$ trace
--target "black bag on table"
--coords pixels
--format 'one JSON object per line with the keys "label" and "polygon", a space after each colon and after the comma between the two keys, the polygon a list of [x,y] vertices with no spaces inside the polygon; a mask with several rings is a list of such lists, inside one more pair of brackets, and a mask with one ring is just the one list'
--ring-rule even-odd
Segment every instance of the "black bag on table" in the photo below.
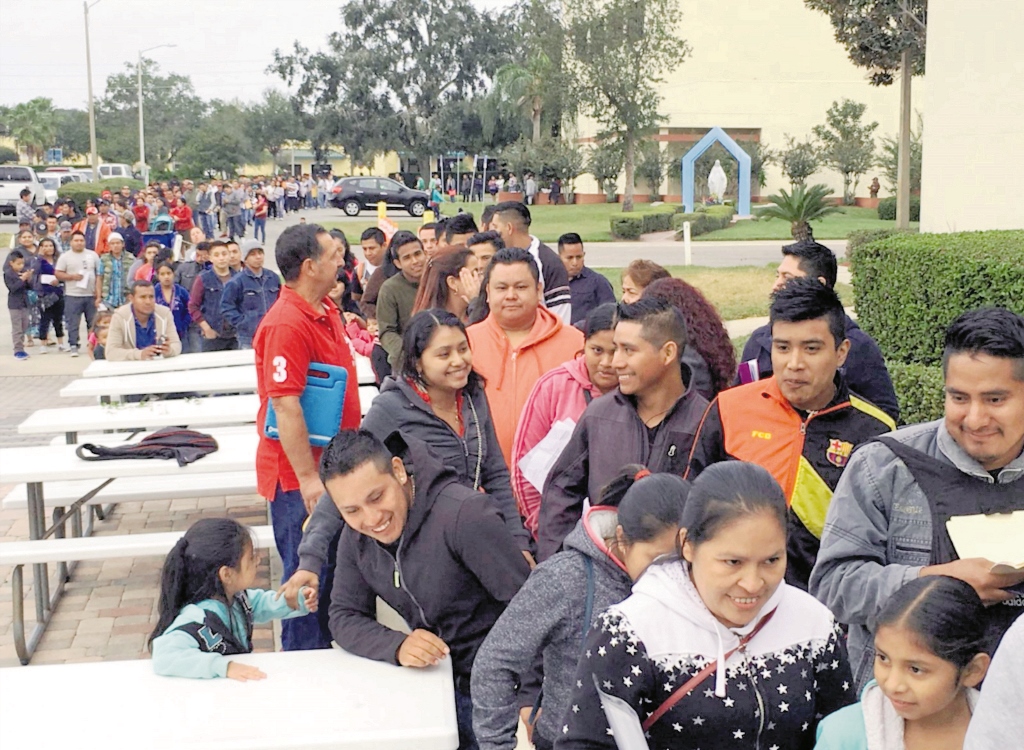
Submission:
{"label": "black bag on table", "polygon": [[[89,443],[80,445],[76,450],[76,455],[83,460],[92,461],[130,459],[176,459],[180,466],[185,466],[219,449],[214,437],[196,431],[172,427],[167,427],[156,431],[135,443],[111,447],[100,446]],[[87,451],[93,455],[85,455]]]}

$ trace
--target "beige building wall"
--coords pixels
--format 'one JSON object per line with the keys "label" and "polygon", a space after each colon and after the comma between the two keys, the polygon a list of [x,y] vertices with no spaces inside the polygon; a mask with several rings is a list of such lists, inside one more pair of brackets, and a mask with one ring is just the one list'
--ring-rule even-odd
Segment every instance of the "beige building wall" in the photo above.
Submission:
{"label": "beige building wall", "polygon": [[[760,128],[761,141],[776,151],[785,147],[785,133],[801,141],[810,136],[812,126],[825,123],[825,112],[834,101],[846,98],[867,104],[865,121],[878,121],[877,136],[896,135],[899,122],[899,86],[874,87],[867,82],[866,71],[851,64],[843,47],[835,41],[832,27],[826,15],[807,9],[801,0],[679,0],[683,13],[679,26],[681,36],[689,42],[693,53],[661,84],[663,124],[670,128]],[[766,195],[790,184],[776,164],[767,168],[767,185],[760,193]],[[809,183],[823,182],[842,195],[842,178],[836,173],[823,170],[809,179]],[[923,113],[924,78],[914,78],[914,108]],[[885,195],[885,182],[879,170],[873,170],[861,179],[858,195],[867,196],[871,177],[878,175]],[[582,118],[578,124],[580,137],[591,137],[599,130],[594,122]],[[679,164],[672,167],[672,178],[663,192],[678,193]],[[597,191],[588,174],[576,182],[580,192]],[[1016,47],[1003,47],[1004,55]]]}
{"label": "beige building wall", "polygon": [[930,0],[926,58],[930,86],[925,101],[929,115],[923,154],[921,231],[946,232],[991,229],[1024,229],[1024,204],[1021,199],[1021,174],[1024,169],[1024,59],[1020,46],[1024,33],[1024,4],[1018,0]]}

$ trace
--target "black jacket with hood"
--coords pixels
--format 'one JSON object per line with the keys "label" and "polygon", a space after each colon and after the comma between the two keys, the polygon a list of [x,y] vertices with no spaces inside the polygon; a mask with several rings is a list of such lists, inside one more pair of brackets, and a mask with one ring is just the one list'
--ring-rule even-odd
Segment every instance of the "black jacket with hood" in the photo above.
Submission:
{"label": "black jacket with hood", "polygon": [[455,678],[468,679],[478,647],[530,573],[528,565],[489,497],[461,484],[455,472],[444,466],[421,441],[410,438],[402,458],[415,480],[415,491],[404,529],[394,552],[346,525],[340,537],[329,615],[331,634],[340,647],[359,656],[397,664],[397,651],[407,636],[375,621],[377,596],[394,608],[412,629],[425,629],[437,635],[450,647]]}

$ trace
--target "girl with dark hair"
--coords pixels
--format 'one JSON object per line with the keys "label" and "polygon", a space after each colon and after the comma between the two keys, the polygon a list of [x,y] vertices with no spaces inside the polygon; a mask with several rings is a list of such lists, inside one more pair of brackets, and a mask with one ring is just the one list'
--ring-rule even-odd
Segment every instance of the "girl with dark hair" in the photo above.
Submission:
{"label": "girl with dark hair", "polygon": [[551,465],[557,459],[572,433],[574,427],[590,401],[616,388],[619,380],[611,364],[615,349],[613,335],[618,306],[610,303],[599,306],[590,312],[582,326],[585,337],[584,348],[575,358],[551,370],[538,379],[526,401],[516,428],[512,451],[512,483],[524,524],[535,539],[537,534],[542,488],[534,485],[537,475],[547,472],[524,471],[520,464],[536,448],[539,452],[527,460],[539,459],[542,454],[549,457]]}
{"label": "girl with dark hair", "polygon": [[641,465],[629,465],[602,491],[600,503],[590,508],[566,539],[564,549],[538,566],[491,630],[477,654],[473,669],[471,691],[474,698],[474,730],[481,749],[514,747],[519,706],[533,697],[538,686],[529,677],[534,668],[542,665],[543,687],[539,713],[523,711],[535,748],[548,750],[562,734],[563,718],[568,711],[581,644],[595,614],[629,596],[630,588],[655,558],[677,549],[681,519],[689,490],[689,485],[675,474],[651,474]]}
{"label": "girl with dark hair", "polygon": [[777,748],[781,750],[804,750],[813,747],[817,718],[855,702],[841,631],[830,612],[810,595],[785,583],[787,514],[784,492],[767,470],[750,463],[731,461],[712,465],[692,484],[683,512],[680,554],[650,567],[633,588],[632,596],[600,613],[584,643],[570,702],[574,709],[566,713],[557,748],[615,748],[597,690],[623,700],[635,710],[652,747]]}
{"label": "girl with dark hair", "polygon": [[863,689],[860,703],[843,709],[827,717],[819,726],[817,748],[824,750],[899,750],[918,748],[961,748],[980,692],[976,688],[985,677],[990,661],[987,649],[984,604],[970,583],[944,576],[927,576],[912,580],[887,599],[876,620],[874,678]]}
{"label": "girl with dark hair", "polygon": [[[47,353],[49,328],[53,327],[59,351],[69,350],[64,341],[64,309],[65,305],[63,285],[55,277],[55,265],[59,255],[56,243],[51,237],[43,237],[39,242],[37,254],[39,269],[39,276],[37,276],[40,313],[39,334],[39,354]],[[54,278],[48,283],[41,283],[44,276]]]}
{"label": "girl with dark hair", "polygon": [[736,354],[728,333],[716,309],[697,288],[681,279],[673,278],[656,279],[646,287],[642,296],[666,300],[679,309],[685,319],[689,340],[683,354],[683,361],[694,367],[690,360],[700,360],[696,364],[709,372],[709,391],[701,393],[710,401],[722,390],[730,387],[736,374]]}
{"label": "girl with dark hair", "polygon": [[671,278],[670,274],[666,269],[650,260],[636,259],[629,264],[622,272],[621,279],[622,302],[628,304],[636,302],[642,295],[647,286],[659,279]]}
{"label": "girl with dark hair", "polygon": [[154,671],[160,675],[199,678],[226,677],[242,681],[262,679],[267,676],[257,668],[230,660],[230,656],[252,652],[252,625],[274,620],[304,615],[317,609],[316,592],[309,588],[302,588],[298,609],[292,610],[284,598],[273,591],[252,588],[256,578],[257,556],[250,530],[230,518],[200,519],[192,525],[167,556],[162,570],[158,622],[148,641],[152,655]]}
{"label": "girl with dark hair", "polygon": [[414,314],[427,309],[444,309],[453,314],[464,322],[468,322],[468,310],[470,302],[479,294],[481,284],[479,262],[476,256],[468,249],[460,246],[446,249],[436,254],[428,260],[419,288],[413,309]]}
{"label": "girl with dark hair", "polygon": [[422,440],[471,487],[485,491],[493,499],[510,532],[524,552],[529,549],[529,536],[523,528],[510,485],[508,469],[498,444],[481,378],[473,369],[473,357],[463,323],[452,313],[442,310],[428,310],[416,314],[410,320],[403,335],[403,357],[395,374],[385,379],[361,425],[382,441],[397,430]]}
{"label": "girl with dark hair", "polygon": [[182,343],[182,353],[187,353],[191,351],[188,347],[188,330],[191,323],[191,316],[188,310],[189,292],[182,286],[175,283],[174,278],[175,272],[173,266],[167,262],[157,265],[154,282],[156,303],[171,310],[176,330]]}

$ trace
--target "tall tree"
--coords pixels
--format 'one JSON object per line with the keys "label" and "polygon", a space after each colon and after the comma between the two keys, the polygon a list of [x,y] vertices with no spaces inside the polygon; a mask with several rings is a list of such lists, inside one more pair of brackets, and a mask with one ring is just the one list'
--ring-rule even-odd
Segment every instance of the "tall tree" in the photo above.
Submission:
{"label": "tall tree", "polygon": [[304,126],[289,97],[274,89],[266,89],[260,101],[247,108],[244,127],[245,133],[254,147],[265,150],[271,155],[272,161],[276,161],[278,155],[285,142],[304,138]]}
{"label": "tall tree", "polygon": [[20,103],[11,108],[7,117],[10,134],[14,139],[21,150],[25,152],[29,159],[37,162],[41,161],[46,149],[52,146],[56,135],[56,125],[52,100],[44,97],[38,97],[26,102]]}
{"label": "tall tree", "polygon": [[845,205],[853,205],[859,179],[875,162],[875,147],[873,135],[878,126],[877,122],[863,123],[863,116],[866,110],[865,104],[843,99],[832,104],[826,114],[826,124],[815,126],[813,132],[820,144],[818,152],[823,162],[842,175],[844,187],[843,200]]}
{"label": "tall tree", "polygon": [[[160,75],[158,64],[150,59],[142,58],[142,92],[144,112],[146,153],[147,161],[159,169],[175,159],[177,153],[199,126],[205,112],[205,103],[196,95],[190,78],[176,74]],[[138,158],[138,102],[137,63],[128,63],[123,72],[114,74],[108,77],[104,94],[96,103],[96,117],[98,150],[105,159],[134,163]]]}
{"label": "tall tree", "polygon": [[63,149],[65,160],[71,154],[85,155],[89,153],[90,147],[88,117],[87,111],[75,109],[56,109],[55,113],[56,123],[56,132],[54,140],[54,146]]}
{"label": "tall tree", "polygon": [[633,211],[633,201],[637,143],[644,134],[653,130],[662,118],[658,111],[662,98],[655,87],[690,54],[690,46],[677,35],[681,15],[678,0],[609,0],[599,3],[588,0],[564,0],[568,52],[567,66],[573,71],[574,86],[582,108],[605,129],[601,136],[615,135],[623,139],[625,160],[625,192],[622,211]]}
{"label": "tall tree", "polygon": [[608,203],[614,202],[616,194],[616,183],[623,168],[624,160],[622,145],[617,139],[607,139],[600,142],[590,153],[586,166],[587,170],[596,180],[601,191],[605,193]]}
{"label": "tall tree", "polygon": [[227,103],[216,100],[210,103],[210,111],[179,151],[177,159],[184,173],[198,177],[211,172],[233,176],[241,165],[257,159],[260,152],[244,132],[248,112],[237,102]]}
{"label": "tall tree", "polygon": [[435,135],[435,118],[446,102],[461,100],[484,91],[497,68],[512,59],[508,32],[487,12],[478,12],[469,0],[348,0],[341,10],[342,30],[329,34],[326,50],[313,53],[296,43],[290,55],[277,51],[271,69],[290,84],[298,83],[297,98],[310,111],[343,104],[352,117],[363,117],[366,110],[373,114],[374,139],[383,147],[416,153],[422,166],[429,163],[429,155],[445,148]]}
{"label": "tall tree", "polygon": [[901,93],[899,145],[899,172],[902,177],[897,188],[897,226],[904,229],[909,226],[911,163],[911,78],[924,73],[927,17],[927,0],[805,0],[807,7],[827,14],[834,28],[837,41],[845,47],[853,64],[868,69],[873,85],[891,85],[896,71],[900,71]]}
{"label": "tall tree", "polygon": [[551,77],[554,70],[551,60],[545,52],[540,50],[527,60],[525,64],[509,63],[497,70],[494,80],[494,94],[500,105],[510,109],[523,110],[529,116],[532,127],[532,137],[535,142],[541,139],[541,117],[544,111],[545,100],[553,82]]}

